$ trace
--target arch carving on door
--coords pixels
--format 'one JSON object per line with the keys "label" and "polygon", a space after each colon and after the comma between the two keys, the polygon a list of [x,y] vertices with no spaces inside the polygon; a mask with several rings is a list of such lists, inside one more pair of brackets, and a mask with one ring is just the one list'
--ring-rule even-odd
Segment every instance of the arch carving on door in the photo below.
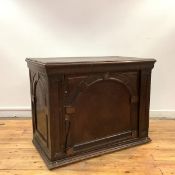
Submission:
{"label": "arch carving on door", "polygon": [[[65,90],[67,92],[66,99],[66,104],[71,105],[78,95],[84,91],[92,85],[98,82],[108,80],[114,81],[122,84],[129,92],[132,98],[133,97],[137,96],[137,87],[134,85],[136,84],[135,81],[137,81],[137,74],[136,72],[133,72],[129,73],[107,73],[99,75],[97,74],[95,77],[94,75],[85,77],[86,76],[79,77],[75,77],[67,78],[67,86]],[[69,81],[71,82],[72,79],[76,78],[80,79],[78,80],[80,81],[76,82],[75,86],[72,91],[70,90],[69,85]]]}
{"label": "arch carving on door", "polygon": [[[68,122],[68,128],[66,132],[66,136],[65,147],[69,148],[76,145],[80,146],[89,144],[91,141],[96,139],[99,143],[105,138],[109,136],[113,133],[121,133],[127,137],[132,135],[133,125],[132,127],[131,118],[134,114],[133,109],[138,101],[137,94],[137,86],[134,86],[131,77],[132,76],[135,81],[138,81],[137,73],[121,73],[117,74],[108,72],[104,74],[99,74],[91,76],[83,76],[81,77],[77,76],[73,76],[67,77],[67,85],[65,101],[65,107],[66,119]],[[103,133],[100,132],[100,126],[102,123],[106,123],[106,128],[103,128]],[[130,128],[130,131],[126,130],[126,128]],[[113,136],[118,139],[118,136]],[[124,117],[127,120],[123,120]]]}

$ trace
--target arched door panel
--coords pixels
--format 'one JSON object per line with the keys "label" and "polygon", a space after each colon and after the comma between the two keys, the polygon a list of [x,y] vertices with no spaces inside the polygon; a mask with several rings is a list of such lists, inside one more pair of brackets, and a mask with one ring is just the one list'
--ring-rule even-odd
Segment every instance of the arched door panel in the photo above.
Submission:
{"label": "arched door panel", "polygon": [[[133,101],[133,99],[137,98],[137,88],[133,88],[127,80],[127,76],[121,75],[116,76],[112,75],[99,75],[88,77],[72,77],[67,78],[67,94],[65,102],[66,111],[66,115],[69,121],[69,126],[67,130],[66,145],[67,148],[74,148],[74,150],[80,150],[80,148],[84,149],[92,147],[96,147],[107,143],[108,142],[110,143],[116,140],[121,140],[128,139],[129,137],[133,138],[133,129],[136,130],[134,127],[138,124],[133,125],[132,118],[137,117],[136,108],[134,108],[138,105],[132,105],[138,101]],[[135,78],[137,79],[137,74]]]}
{"label": "arched door panel", "polygon": [[126,131],[131,128],[130,117],[130,95],[127,90],[123,86],[123,85],[114,81],[106,80],[107,81],[102,81],[95,83],[88,88],[82,93],[79,94],[72,105],[75,109],[76,113],[75,115],[76,120],[73,120],[71,129],[73,138],[75,143],[79,143],[86,142],[96,139],[103,138],[122,131]]}

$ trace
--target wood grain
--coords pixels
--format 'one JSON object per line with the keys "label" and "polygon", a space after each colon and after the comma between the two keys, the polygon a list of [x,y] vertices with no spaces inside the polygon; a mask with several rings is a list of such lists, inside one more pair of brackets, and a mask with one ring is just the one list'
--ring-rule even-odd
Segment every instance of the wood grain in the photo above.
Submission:
{"label": "wood grain", "polygon": [[31,142],[32,138],[32,125],[31,120],[0,120],[0,175],[39,175],[37,174],[44,175],[50,174],[57,175],[55,174],[64,175],[119,175],[123,174],[138,175],[171,175],[175,174],[175,120],[150,120],[150,136],[152,140],[151,143],[140,146],[101,156],[70,165],[50,171],[48,170],[43,161]]}

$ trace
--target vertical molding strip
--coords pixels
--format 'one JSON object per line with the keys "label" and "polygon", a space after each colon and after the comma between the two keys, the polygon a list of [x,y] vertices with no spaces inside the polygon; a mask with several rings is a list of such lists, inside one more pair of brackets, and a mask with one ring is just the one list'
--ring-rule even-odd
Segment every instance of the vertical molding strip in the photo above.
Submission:
{"label": "vertical molding strip", "polygon": [[139,120],[139,136],[142,137],[148,137],[149,118],[149,112],[150,96],[150,91],[151,75],[151,70],[147,69],[143,70],[141,70],[140,75],[140,103]]}

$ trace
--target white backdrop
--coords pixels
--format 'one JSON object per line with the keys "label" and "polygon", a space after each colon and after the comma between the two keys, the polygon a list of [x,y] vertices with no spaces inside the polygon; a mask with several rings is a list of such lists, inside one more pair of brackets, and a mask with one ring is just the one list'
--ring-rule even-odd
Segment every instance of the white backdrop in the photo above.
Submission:
{"label": "white backdrop", "polygon": [[156,63],[152,78],[151,105],[151,110],[156,111],[175,111],[175,67],[175,0],[61,0],[0,0],[0,93],[0,106],[1,116],[6,115],[16,115],[13,111],[24,111],[23,113],[30,109],[29,82],[28,71],[25,60],[26,57],[44,57],[67,56],[121,56],[144,57],[156,58],[158,62]]}

